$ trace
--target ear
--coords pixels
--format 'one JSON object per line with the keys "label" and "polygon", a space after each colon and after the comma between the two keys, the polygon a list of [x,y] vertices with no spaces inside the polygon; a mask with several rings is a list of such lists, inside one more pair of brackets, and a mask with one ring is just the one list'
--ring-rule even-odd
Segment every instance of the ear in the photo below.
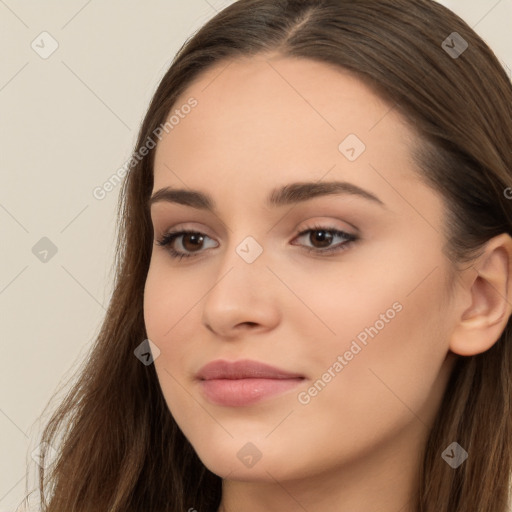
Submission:
{"label": "ear", "polygon": [[463,356],[470,356],[485,352],[497,342],[506,326],[512,311],[512,239],[507,233],[503,233],[489,241],[483,254],[465,271],[467,275],[463,279],[463,289],[458,291],[470,305],[464,309],[459,318],[450,339],[450,351]]}

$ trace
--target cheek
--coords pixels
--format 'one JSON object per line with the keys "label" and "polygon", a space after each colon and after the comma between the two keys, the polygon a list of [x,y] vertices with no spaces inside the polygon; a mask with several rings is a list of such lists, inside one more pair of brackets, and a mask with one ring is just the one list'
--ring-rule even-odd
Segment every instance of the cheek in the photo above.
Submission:
{"label": "cheek", "polygon": [[[199,280],[174,273],[171,275],[169,271],[165,269],[161,263],[152,264],[147,275],[144,292],[144,318],[148,337],[162,342],[168,346],[167,340],[172,339],[173,334],[180,331],[187,324],[187,320],[196,313],[197,303],[202,295],[199,285],[194,282]],[[165,346],[159,348],[165,350]]]}
{"label": "cheek", "polygon": [[323,321],[325,328],[317,321],[317,327],[327,334],[322,347],[318,346],[314,350],[320,349],[324,365],[328,354],[331,361],[341,354],[347,353],[351,365],[357,366],[355,360],[369,364],[405,366],[412,364],[411,371],[419,370],[431,360],[434,370],[448,350],[442,343],[449,312],[444,280],[448,269],[437,248],[437,240],[432,241],[430,253],[413,241],[400,241],[390,239],[387,243],[358,254],[358,261],[345,266],[341,265],[339,272],[330,273],[328,282],[324,279],[323,287],[318,284],[321,280],[310,275],[302,281],[302,291],[310,307]]}
{"label": "cheek", "polygon": [[[371,436],[373,426],[378,425],[380,432],[390,431],[402,427],[412,420],[427,423],[432,419],[446,376],[442,370],[447,353],[447,320],[449,316],[440,268],[417,287],[417,277],[423,271],[412,265],[381,276],[374,294],[368,294],[363,307],[358,307],[358,303],[339,297],[344,306],[333,325],[339,336],[326,343],[319,354],[315,352],[319,369],[316,373],[312,388],[305,390],[311,401],[305,408],[311,408],[309,413],[327,424],[343,422],[344,428],[357,438]],[[329,367],[335,378],[329,375]],[[424,275],[429,274],[426,266]]]}
{"label": "cheek", "polygon": [[172,342],[174,338],[184,339],[183,329],[190,321],[190,317],[194,312],[193,306],[197,301],[197,293],[193,293],[194,288],[180,283],[179,278],[172,278],[172,286],[169,278],[163,278],[165,271],[152,263],[146,281],[144,293],[144,319],[148,338],[157,345],[160,351],[159,357],[155,359],[154,363],[160,387],[165,400],[179,427],[184,430],[201,411],[192,411],[189,417],[187,411],[194,407],[195,401],[190,399],[190,394],[185,388],[183,369],[187,367],[190,344]]}
{"label": "cheek", "polygon": [[[446,324],[449,315],[444,278],[447,271],[446,264],[436,249],[437,240],[433,241],[430,252],[406,241],[391,240],[386,246],[379,246],[379,250],[359,251],[357,263],[348,262],[329,274],[329,280],[322,280],[320,275],[309,275],[298,284],[296,290],[307,298],[307,305],[322,319],[314,324],[318,332],[324,333],[323,340],[317,341],[311,355],[317,378],[337,361],[338,356],[346,356],[343,370],[336,374],[345,375],[327,387],[341,386],[352,390],[355,395],[385,387],[387,382],[408,394],[415,392],[418,400],[421,394],[426,395],[447,353]],[[307,335],[312,336],[312,329],[307,330],[307,322],[303,320]],[[368,405],[373,400],[368,396]],[[391,397],[393,392],[385,390]]]}
{"label": "cheek", "polygon": [[175,408],[190,407],[190,396],[184,387],[192,377],[185,370],[191,370],[191,360],[198,356],[201,349],[197,335],[199,325],[200,301],[206,291],[202,289],[197,276],[192,278],[184,273],[169,272],[159,261],[150,267],[146,281],[144,293],[144,318],[146,330],[149,339],[158,346],[160,353],[159,357],[154,362],[161,388],[169,406],[174,412]]}

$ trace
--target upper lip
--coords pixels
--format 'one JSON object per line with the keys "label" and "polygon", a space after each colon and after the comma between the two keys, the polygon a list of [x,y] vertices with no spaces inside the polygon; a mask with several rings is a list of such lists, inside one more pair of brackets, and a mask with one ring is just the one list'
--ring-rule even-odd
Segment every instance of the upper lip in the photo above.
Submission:
{"label": "upper lip", "polygon": [[200,369],[196,376],[199,380],[226,379],[261,378],[274,379],[281,379],[304,378],[301,374],[293,373],[263,363],[251,360],[240,360],[236,361],[216,360],[207,364]]}

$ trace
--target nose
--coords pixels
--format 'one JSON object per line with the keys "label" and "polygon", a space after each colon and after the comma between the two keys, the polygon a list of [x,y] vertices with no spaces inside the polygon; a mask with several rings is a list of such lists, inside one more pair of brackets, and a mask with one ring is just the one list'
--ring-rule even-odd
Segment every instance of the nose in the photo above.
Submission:
{"label": "nose", "polygon": [[223,256],[222,261],[219,265],[215,280],[202,302],[202,322],[208,330],[220,337],[232,339],[238,337],[248,331],[266,331],[274,328],[280,323],[280,311],[278,305],[279,285],[283,286],[267,266],[268,260],[264,251],[252,262],[241,257],[234,248],[229,248]]}

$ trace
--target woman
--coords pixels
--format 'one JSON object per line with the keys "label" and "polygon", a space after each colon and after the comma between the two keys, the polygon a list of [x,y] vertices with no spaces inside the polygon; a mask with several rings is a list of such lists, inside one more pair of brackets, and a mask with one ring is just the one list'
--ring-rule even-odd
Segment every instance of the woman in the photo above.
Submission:
{"label": "woman", "polygon": [[255,511],[288,510],[326,511],[507,512],[512,464],[512,343],[509,320],[512,309],[512,212],[507,191],[512,181],[512,86],[496,57],[475,32],[453,13],[431,0],[240,0],[218,14],[182,47],[155,93],[143,123],[120,200],[117,280],[103,327],[79,380],[46,427],[42,441],[58,449],[59,458],[40,475],[41,497],[48,512],[110,511]]}

